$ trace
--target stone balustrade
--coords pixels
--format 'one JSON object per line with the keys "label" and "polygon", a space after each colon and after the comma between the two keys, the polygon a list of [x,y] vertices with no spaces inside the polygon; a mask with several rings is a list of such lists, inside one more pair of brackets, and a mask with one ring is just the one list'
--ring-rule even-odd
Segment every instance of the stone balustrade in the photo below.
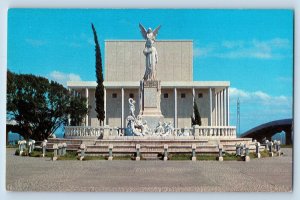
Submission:
{"label": "stone balustrade", "polygon": [[196,137],[203,138],[236,138],[236,127],[234,126],[194,126],[192,132],[192,134]]}
{"label": "stone balustrade", "polygon": [[[210,139],[217,138],[215,139],[224,138],[228,139],[232,138],[236,138],[236,126],[195,126],[191,128],[175,128],[174,131],[175,136],[182,137],[192,137],[195,139]],[[124,137],[123,133],[123,129],[115,127],[114,128],[107,126],[98,127],[86,126],[65,126],[65,138],[102,138],[106,139],[109,137]],[[152,137],[154,136],[148,135],[147,137]]]}
{"label": "stone balustrade", "polygon": [[106,127],[107,126],[102,127],[98,126],[99,127],[85,126],[66,126],[65,129],[65,137],[68,138],[82,138],[86,137],[93,138],[98,138],[104,135],[105,130],[106,131],[110,134],[108,135],[113,135],[113,133],[119,134],[118,133],[118,128],[114,128]]}

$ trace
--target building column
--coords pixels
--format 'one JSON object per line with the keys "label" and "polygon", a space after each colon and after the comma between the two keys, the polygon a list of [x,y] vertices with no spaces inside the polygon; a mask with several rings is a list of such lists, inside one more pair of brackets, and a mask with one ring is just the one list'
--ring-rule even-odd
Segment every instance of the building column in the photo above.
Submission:
{"label": "building column", "polygon": [[217,95],[217,107],[218,113],[217,111],[218,119],[218,126],[222,125],[221,124],[220,119],[221,121],[220,116],[220,98],[221,100],[220,96],[220,92],[218,92]]}
{"label": "building column", "polygon": [[121,101],[122,108],[121,115],[121,128],[124,128],[124,88],[121,88],[121,99],[122,103]]}
{"label": "building column", "polygon": [[[105,111],[104,115],[105,113],[103,125],[104,127],[106,124],[106,118],[107,114],[106,109],[107,111],[106,106],[106,100],[107,102],[106,97],[106,90],[104,87],[104,113]],[[101,125],[101,124],[100,123],[100,125]]]}
{"label": "building column", "polygon": [[227,111],[227,126],[229,126],[230,122],[230,110],[229,99],[230,101],[229,97],[230,93],[229,95],[229,89],[227,86],[226,90],[227,98],[226,104],[227,102],[227,107],[226,105]]}
{"label": "building column", "polygon": [[[89,109],[89,92],[87,87],[85,93],[86,91],[86,95],[85,95],[87,99],[87,103],[86,101],[87,105],[87,109]],[[90,125],[88,123],[89,115],[89,111],[88,114],[86,116],[86,126]]]}
{"label": "building column", "polygon": [[212,90],[213,89],[209,88],[209,99],[210,113],[209,115],[210,119],[209,117],[210,121],[209,125],[212,126]]}
{"label": "building column", "polygon": [[221,120],[219,121],[221,122],[220,125],[223,126],[224,124],[224,104],[223,100],[224,92],[225,91],[221,90],[220,97],[220,111],[221,109],[220,116]]}
{"label": "building column", "polygon": [[[192,106],[194,107],[195,97],[195,90],[196,89],[192,88]],[[194,108],[193,110],[192,115],[194,119],[195,117]]]}
{"label": "building column", "polygon": [[215,125],[216,127],[218,123],[217,110],[217,98],[216,87],[214,90],[215,95],[214,93],[215,105]]}
{"label": "building column", "polygon": [[[71,124],[71,121],[70,114],[68,114],[68,126],[72,125]],[[70,88],[68,88],[69,94],[72,95],[72,92]],[[73,96],[74,96],[74,95],[73,94]]]}
{"label": "building column", "polygon": [[174,114],[174,127],[177,128],[177,88],[174,88],[174,103],[175,101],[174,105],[175,103]]}
{"label": "building column", "polygon": [[227,100],[226,95],[227,97],[226,90],[227,89],[223,89],[223,95],[224,93],[223,98],[223,103],[224,101],[223,109],[224,117],[223,115],[224,124],[223,122],[224,126],[227,126],[227,103],[226,102]]}
{"label": "building column", "polygon": [[224,100],[223,99],[224,103],[224,126],[227,126],[227,98],[226,87],[224,90],[224,94],[223,98]]}

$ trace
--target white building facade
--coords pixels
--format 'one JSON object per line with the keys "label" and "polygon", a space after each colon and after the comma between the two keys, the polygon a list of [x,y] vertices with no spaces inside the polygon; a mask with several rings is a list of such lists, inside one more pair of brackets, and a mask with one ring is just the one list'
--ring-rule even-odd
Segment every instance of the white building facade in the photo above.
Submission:
{"label": "white building facade", "polygon": [[[158,52],[157,75],[157,79],[161,81],[161,111],[165,121],[170,122],[177,128],[191,127],[191,117],[193,114],[193,102],[196,101],[201,116],[202,126],[229,126],[230,117],[229,106],[229,90],[230,82],[226,81],[193,81],[193,41],[189,40],[176,40],[168,41],[160,40],[155,42],[155,46]],[[129,113],[128,99],[133,98],[136,102],[136,115],[140,112],[141,107],[140,98],[140,83],[145,71],[145,58],[143,50],[146,41],[114,41],[110,40],[105,42],[105,63],[103,67],[105,71],[104,85],[105,89],[104,97],[105,101],[105,125],[111,127],[126,128],[126,119]],[[99,126],[99,122],[95,110],[95,94],[96,82],[84,81],[79,82],[68,82],[68,88],[74,92],[83,96],[87,97],[89,112],[82,125],[89,126]]]}

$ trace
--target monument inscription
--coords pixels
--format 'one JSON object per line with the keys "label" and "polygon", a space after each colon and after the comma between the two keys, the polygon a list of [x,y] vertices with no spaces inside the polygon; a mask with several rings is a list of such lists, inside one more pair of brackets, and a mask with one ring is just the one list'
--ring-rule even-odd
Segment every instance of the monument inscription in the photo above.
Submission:
{"label": "monument inscription", "polygon": [[158,88],[159,86],[159,81],[144,81],[144,87],[151,88]]}

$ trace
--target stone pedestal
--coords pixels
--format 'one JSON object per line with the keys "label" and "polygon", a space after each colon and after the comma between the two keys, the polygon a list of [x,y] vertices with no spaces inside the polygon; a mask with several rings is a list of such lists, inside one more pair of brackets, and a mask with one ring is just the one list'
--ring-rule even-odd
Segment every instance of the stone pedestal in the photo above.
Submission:
{"label": "stone pedestal", "polygon": [[245,156],[245,161],[248,162],[250,161],[250,157],[249,156]]}
{"label": "stone pedestal", "polygon": [[136,159],[134,160],[139,161],[140,161],[140,144],[137,144],[136,147]]}
{"label": "stone pedestal", "polygon": [[107,124],[106,126],[105,124],[103,134],[103,139],[108,139],[109,137],[110,128]]}
{"label": "stone pedestal", "polygon": [[168,160],[168,146],[166,143],[164,146],[164,156],[163,160],[166,161]]}
{"label": "stone pedestal", "polygon": [[161,100],[161,90],[160,81],[156,80],[151,80],[147,81],[141,81],[140,83],[141,101],[140,110],[140,114],[147,123],[148,127],[152,130],[154,130],[157,126],[159,122],[163,122],[164,118],[161,112],[160,104]]}
{"label": "stone pedestal", "polygon": [[57,144],[53,144],[53,155],[52,159],[53,161],[57,160],[58,156],[58,145]]}
{"label": "stone pedestal", "polygon": [[259,153],[257,153],[256,156],[257,158],[261,158],[261,154]]}
{"label": "stone pedestal", "polygon": [[194,143],[192,146],[192,161],[196,161],[196,146]]}
{"label": "stone pedestal", "polygon": [[273,152],[269,152],[269,156],[272,157],[274,156]]}
{"label": "stone pedestal", "polygon": [[109,155],[108,160],[113,160],[113,151],[112,153],[113,149],[113,145],[111,144],[110,143],[108,148],[109,152]]}
{"label": "stone pedestal", "polygon": [[277,154],[277,156],[281,156],[281,151],[278,151]]}
{"label": "stone pedestal", "polygon": [[81,162],[84,158],[85,156],[86,145],[85,144],[81,144],[80,147],[80,158],[79,158]]}

